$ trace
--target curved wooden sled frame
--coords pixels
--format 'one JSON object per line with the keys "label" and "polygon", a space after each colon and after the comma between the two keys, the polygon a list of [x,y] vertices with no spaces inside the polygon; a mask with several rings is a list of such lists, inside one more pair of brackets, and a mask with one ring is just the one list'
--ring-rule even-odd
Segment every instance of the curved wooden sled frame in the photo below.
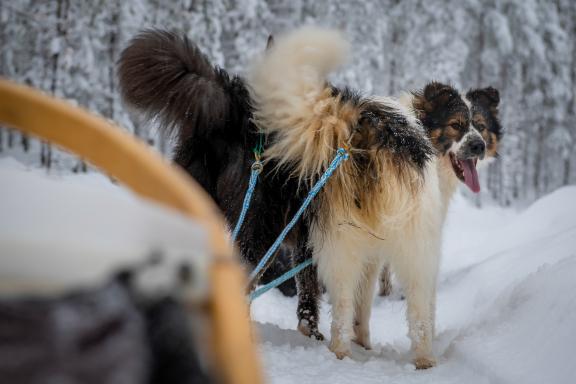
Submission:
{"label": "curved wooden sled frame", "polygon": [[235,256],[234,251],[225,234],[224,222],[216,206],[207,194],[183,171],[170,165],[160,156],[134,137],[102,119],[81,109],[32,89],[0,78],[0,123],[16,128],[69,150],[92,163],[143,197],[177,210],[200,222],[207,230],[210,237],[209,242],[214,260],[211,267],[211,287],[208,300],[208,311],[211,319],[212,339],[216,363],[214,369],[222,381],[228,383],[257,384],[262,382],[251,330],[249,312],[245,297],[245,276]]}

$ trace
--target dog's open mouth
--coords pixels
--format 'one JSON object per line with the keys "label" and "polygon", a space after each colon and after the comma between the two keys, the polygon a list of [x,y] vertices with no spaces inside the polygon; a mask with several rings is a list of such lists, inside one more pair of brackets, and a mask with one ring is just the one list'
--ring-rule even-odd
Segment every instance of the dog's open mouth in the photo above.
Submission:
{"label": "dog's open mouth", "polygon": [[480,191],[480,187],[477,170],[476,169],[477,158],[461,160],[457,159],[453,153],[449,154],[453,169],[457,177],[465,184],[475,193],[477,193]]}

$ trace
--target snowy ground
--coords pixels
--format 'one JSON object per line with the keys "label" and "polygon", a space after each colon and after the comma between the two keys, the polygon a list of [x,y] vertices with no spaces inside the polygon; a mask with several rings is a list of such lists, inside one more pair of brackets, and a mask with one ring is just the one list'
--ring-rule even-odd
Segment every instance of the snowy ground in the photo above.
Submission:
{"label": "snowy ground", "polygon": [[[521,212],[494,208],[476,209],[458,195],[451,207],[445,235],[444,254],[438,293],[436,353],[439,366],[426,371],[415,371],[410,359],[404,310],[405,304],[398,292],[391,298],[376,298],[371,321],[373,351],[354,349],[354,359],[337,360],[327,349],[327,342],[317,342],[301,336],[295,329],[296,298],[286,298],[274,290],[258,299],[252,306],[252,313],[262,341],[260,348],[267,376],[270,383],[459,383],[473,384],[478,383],[576,383],[576,227],[576,187],[566,187],[547,196]],[[113,196],[115,201],[123,201],[130,205],[131,195],[111,184],[107,178],[96,174],[49,177],[51,183],[58,182],[86,194],[88,189]],[[330,306],[323,301],[320,330],[329,337]],[[14,169],[26,172],[22,166],[10,159],[0,159],[0,171],[10,175]],[[17,194],[6,194],[11,189],[4,186],[0,191],[0,200],[19,199]],[[46,179],[45,171],[31,171],[37,178]],[[21,200],[34,200],[34,196],[22,195]],[[187,226],[177,222],[172,225]]]}
{"label": "snowy ground", "polygon": [[[439,366],[427,371],[416,371],[410,362],[404,301],[397,294],[392,298],[375,298],[371,324],[373,351],[354,349],[354,359],[337,360],[327,349],[327,342],[316,342],[301,336],[295,329],[296,300],[284,297],[277,291],[263,296],[253,304],[252,313],[260,331],[262,356],[270,383],[331,383],[525,383],[576,383],[576,233],[576,187],[566,187],[546,196],[522,212],[494,208],[476,209],[458,195],[451,207],[445,234],[444,252],[438,291],[436,352]],[[325,297],[322,307],[320,330],[329,336],[330,309]]]}

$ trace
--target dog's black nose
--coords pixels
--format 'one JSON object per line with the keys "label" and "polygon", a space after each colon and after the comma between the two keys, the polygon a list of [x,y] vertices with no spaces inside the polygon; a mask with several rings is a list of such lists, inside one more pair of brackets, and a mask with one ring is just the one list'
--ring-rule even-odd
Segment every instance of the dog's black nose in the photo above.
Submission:
{"label": "dog's black nose", "polygon": [[470,142],[469,146],[469,150],[472,155],[480,157],[484,155],[485,148],[485,144],[483,140],[479,139],[478,139],[471,142]]}

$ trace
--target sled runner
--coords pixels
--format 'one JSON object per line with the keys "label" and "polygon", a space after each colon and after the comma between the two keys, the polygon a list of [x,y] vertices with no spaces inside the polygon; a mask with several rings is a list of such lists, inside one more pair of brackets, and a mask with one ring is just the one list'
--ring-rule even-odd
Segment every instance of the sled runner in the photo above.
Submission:
{"label": "sled runner", "polygon": [[[261,383],[261,377],[255,351],[248,310],[244,295],[245,277],[224,229],[224,222],[213,202],[197,184],[183,172],[173,167],[135,138],[97,117],[26,87],[0,79],[0,123],[65,148],[93,164],[142,197],[188,217],[190,226],[199,229],[196,234],[181,233],[182,240],[175,246],[167,245],[165,249],[150,249],[160,260],[147,267],[150,254],[137,255],[132,246],[132,255],[92,255],[95,248],[85,250],[86,259],[77,243],[73,253],[64,249],[52,250],[46,247],[56,241],[20,248],[4,236],[0,240],[0,376],[14,378],[11,382],[31,383],[53,378],[69,379],[73,382],[139,382],[189,382],[182,379],[236,383]],[[178,221],[174,226],[183,230],[186,225],[176,212],[159,212],[144,213],[135,229],[160,227],[153,219],[162,216],[162,225]],[[144,278],[147,273],[154,273],[155,268],[168,277],[168,291],[155,292]],[[206,317],[207,329],[202,334],[201,317]],[[30,223],[30,239],[34,239],[34,223]],[[42,195],[51,191],[34,190],[42,201]],[[10,224],[6,218],[0,224],[9,229]],[[60,322],[62,313],[68,314],[67,321]],[[187,251],[196,256],[184,259]],[[64,202],[54,202],[55,210]],[[207,234],[207,240],[202,242],[202,233]],[[73,348],[63,351],[56,346]],[[47,229],[45,239],[52,235]],[[189,358],[195,361],[175,361]]]}

